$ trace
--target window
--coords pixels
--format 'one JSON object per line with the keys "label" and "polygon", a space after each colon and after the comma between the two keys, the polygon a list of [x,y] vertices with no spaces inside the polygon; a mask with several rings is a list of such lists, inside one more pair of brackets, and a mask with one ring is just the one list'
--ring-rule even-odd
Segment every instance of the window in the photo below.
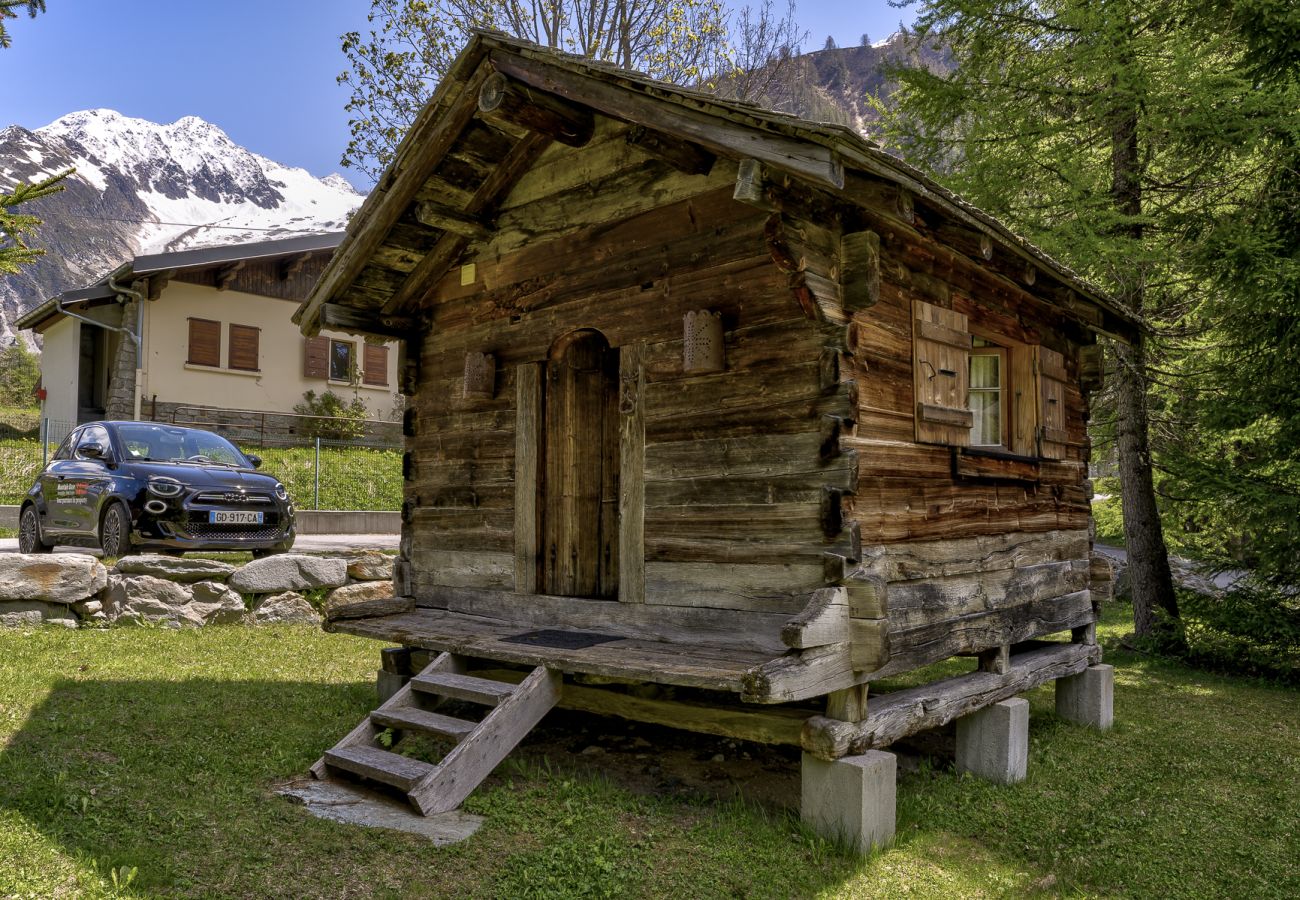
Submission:
{"label": "window", "polygon": [[976,334],[964,313],[918,300],[914,302],[913,341],[913,384],[916,441],[923,443],[1004,450],[1019,456],[1064,459],[1069,440],[1066,407],[1071,377],[1067,371],[1065,353],[1044,346],[1020,342],[1005,334],[985,332]]}
{"label": "window", "polygon": [[90,459],[94,457],[83,456],[82,449],[85,445],[95,444],[100,447],[100,457],[105,458],[111,457],[111,445],[108,433],[102,426],[91,426],[84,429],[81,433],[76,444],[77,449],[75,454],[77,459]]}
{"label": "window", "polygon": [[189,318],[188,354],[187,363],[196,365],[220,367],[221,326],[219,322],[203,319]]}
{"label": "window", "polygon": [[232,323],[229,328],[228,368],[255,372],[260,370],[259,357],[260,328]]}
{"label": "window", "polygon": [[77,432],[71,432],[63,441],[53,455],[53,460],[66,460],[72,458],[72,448],[74,440],[80,434]]}
{"label": "window", "polygon": [[329,379],[340,381],[351,381],[353,376],[355,367],[354,356],[355,345],[351,342],[338,340],[331,340],[329,350]]}
{"label": "window", "polygon": [[1008,393],[1007,350],[975,335],[970,359],[968,406],[973,418],[970,439],[971,446],[988,447],[1007,447]]}

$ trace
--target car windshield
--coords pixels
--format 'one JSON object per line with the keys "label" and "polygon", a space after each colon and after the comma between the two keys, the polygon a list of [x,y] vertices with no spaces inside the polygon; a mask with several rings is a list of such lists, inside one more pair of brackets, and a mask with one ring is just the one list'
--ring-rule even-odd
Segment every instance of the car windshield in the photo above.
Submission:
{"label": "car windshield", "polygon": [[131,460],[183,461],[201,464],[250,467],[251,463],[234,445],[219,435],[202,430],[148,423],[132,423],[118,426],[117,435]]}

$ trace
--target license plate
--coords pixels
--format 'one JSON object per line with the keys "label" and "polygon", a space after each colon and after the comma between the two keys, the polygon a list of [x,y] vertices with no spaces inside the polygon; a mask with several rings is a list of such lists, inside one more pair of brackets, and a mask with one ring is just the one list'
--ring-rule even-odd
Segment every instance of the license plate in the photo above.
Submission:
{"label": "license plate", "polygon": [[209,522],[213,524],[263,524],[263,513],[250,511],[209,511]]}

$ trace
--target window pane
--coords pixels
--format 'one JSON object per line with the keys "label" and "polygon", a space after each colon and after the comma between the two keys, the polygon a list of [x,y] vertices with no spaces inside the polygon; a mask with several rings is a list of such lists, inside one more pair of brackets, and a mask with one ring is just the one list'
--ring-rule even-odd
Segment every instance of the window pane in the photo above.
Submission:
{"label": "window pane", "polygon": [[1000,392],[995,390],[972,391],[969,398],[969,405],[973,415],[973,423],[971,441],[973,445],[997,445],[1002,443],[1000,415],[1001,411]]}
{"label": "window pane", "polygon": [[353,369],[352,354],[353,347],[351,343],[339,341],[332,341],[330,356],[330,379],[350,381]]}
{"label": "window pane", "polygon": [[1000,355],[972,355],[970,362],[970,385],[971,389],[984,388],[996,388],[1000,386]]}

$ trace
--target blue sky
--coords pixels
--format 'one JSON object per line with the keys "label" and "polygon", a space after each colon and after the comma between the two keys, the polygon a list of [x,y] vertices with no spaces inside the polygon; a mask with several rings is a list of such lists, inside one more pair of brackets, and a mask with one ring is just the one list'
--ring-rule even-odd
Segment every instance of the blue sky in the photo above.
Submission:
{"label": "blue sky", "polygon": [[[365,29],[369,0],[223,0],[47,0],[47,12],[30,21],[24,16],[7,24],[14,46],[0,52],[0,83],[7,85],[0,124],[39,128],[67,112],[90,108],[112,108],[126,115],[167,123],[194,114],[223,128],[235,142],[282,163],[303,167],[320,177],[339,170],[364,190],[368,187],[357,173],[343,169],[338,162],[349,135],[343,106],[348,95],[334,80],[346,65],[337,41],[342,32]],[[894,9],[883,0],[848,3],[831,0],[803,0],[797,4],[797,20],[811,33],[804,49],[820,49],[829,34],[842,46],[856,45],[865,32],[875,41],[896,30],[901,19],[912,20],[913,9]]]}

